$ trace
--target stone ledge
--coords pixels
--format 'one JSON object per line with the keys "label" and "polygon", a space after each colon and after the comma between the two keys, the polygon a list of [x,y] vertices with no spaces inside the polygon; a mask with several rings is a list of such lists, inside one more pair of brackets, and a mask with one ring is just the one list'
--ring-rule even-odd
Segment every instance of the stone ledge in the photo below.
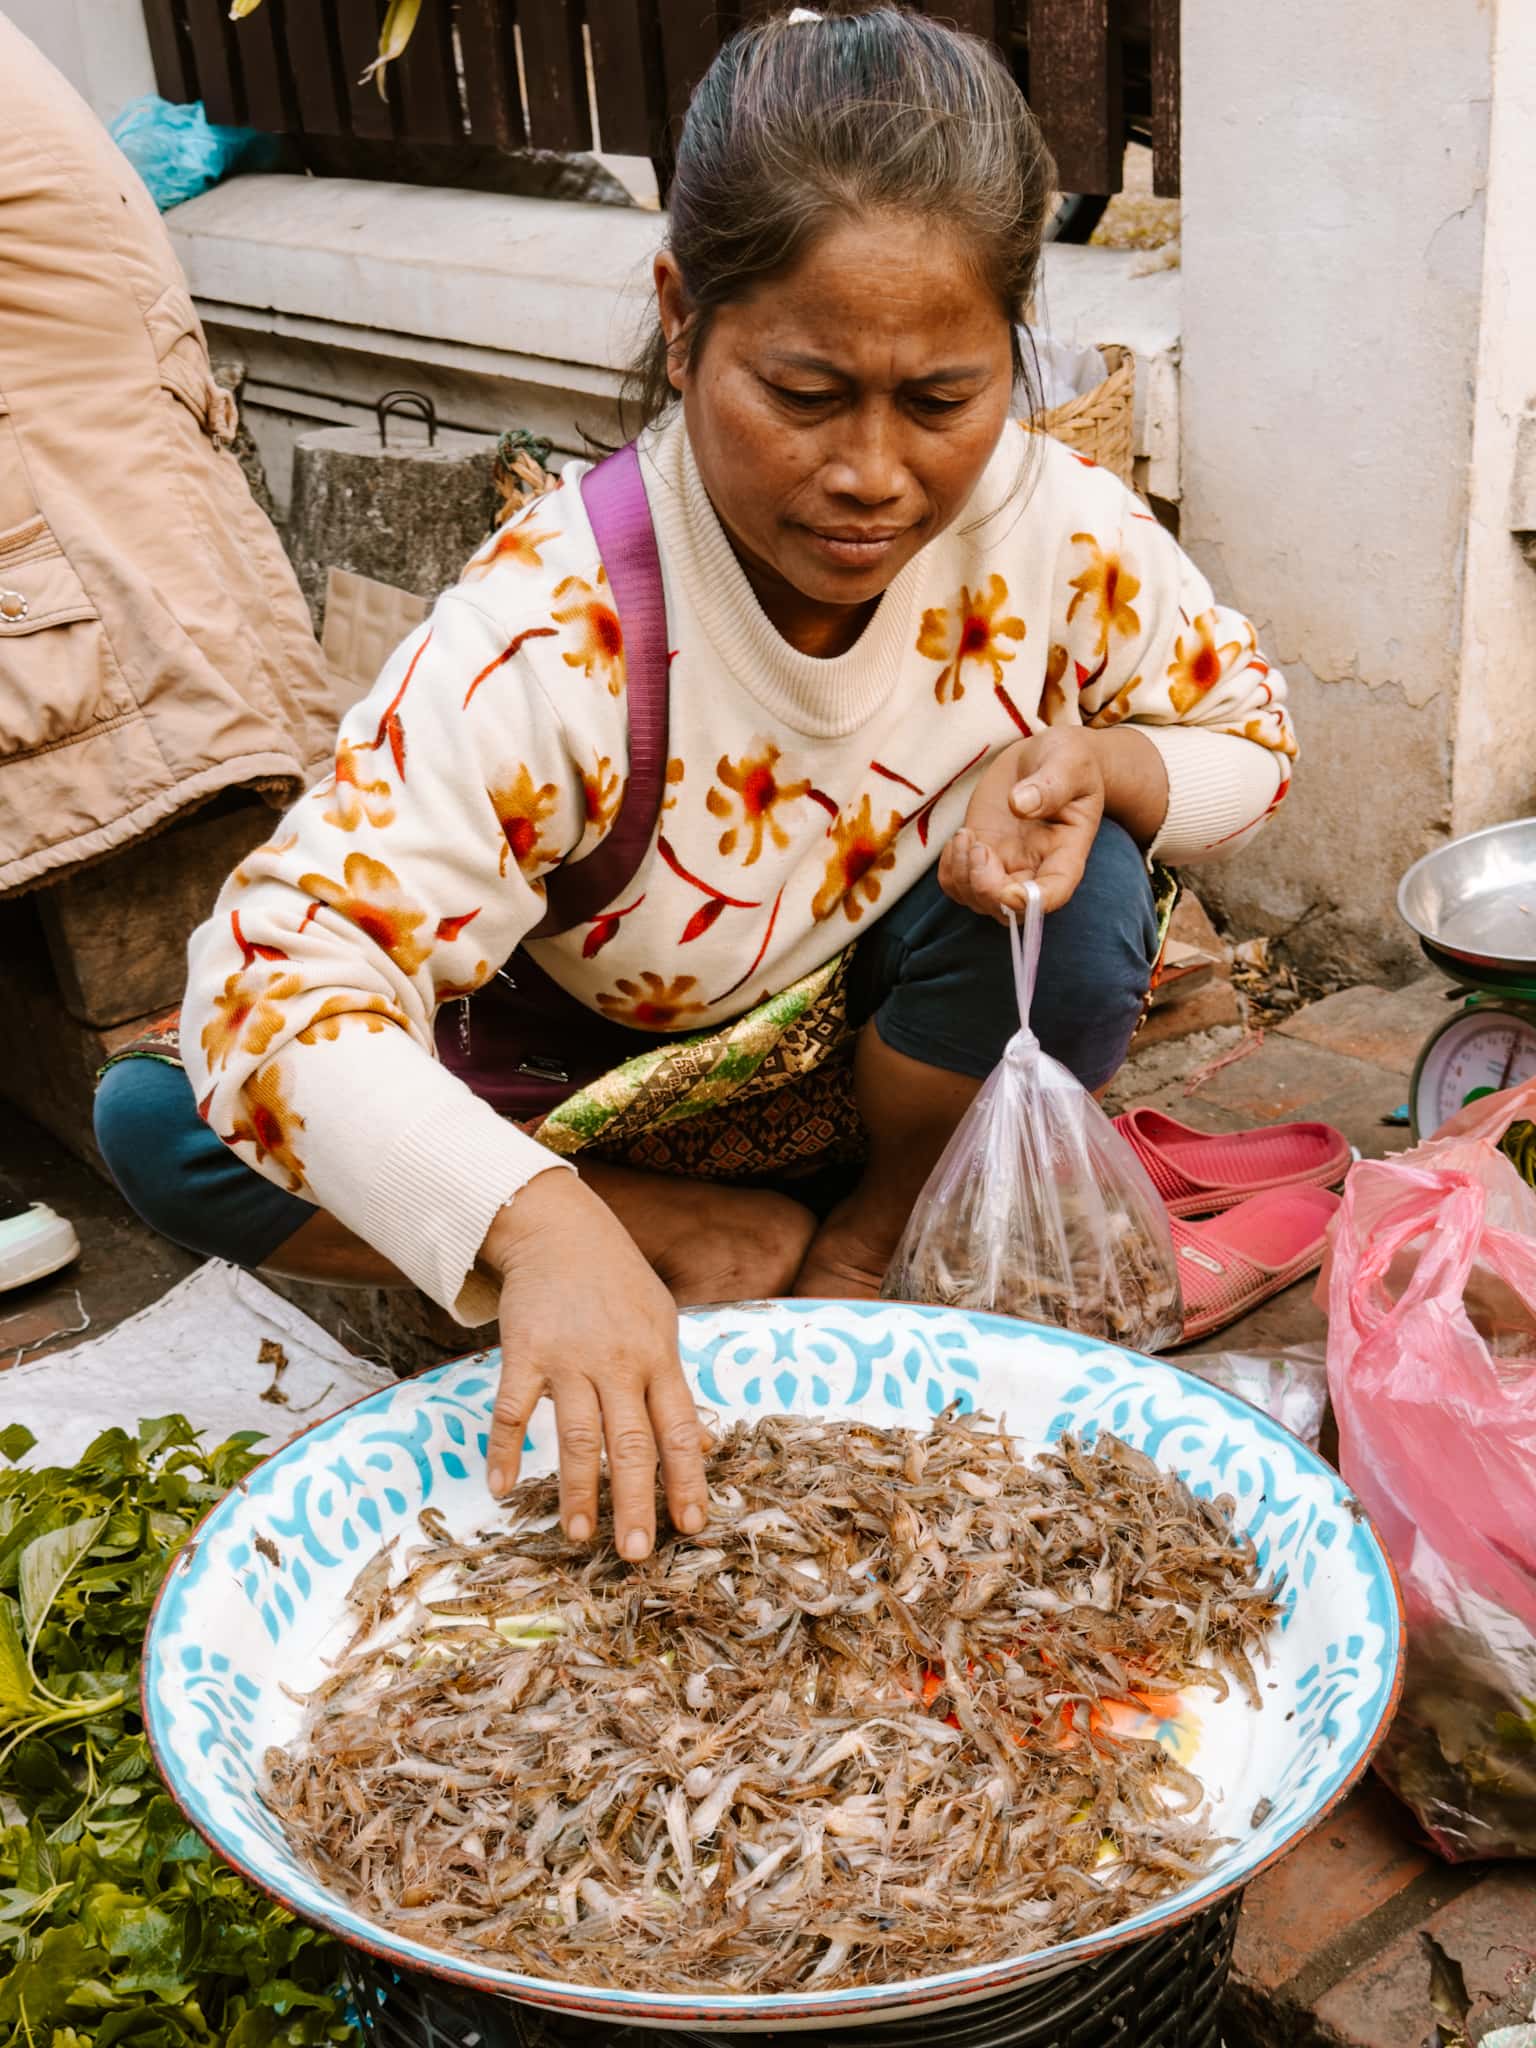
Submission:
{"label": "stone ledge", "polygon": [[[665,230],[665,217],[651,210],[373,182],[271,175],[236,178],[169,212],[166,222],[201,313],[225,351],[250,364],[246,401],[256,411],[341,423],[404,369],[435,397],[446,424],[477,430],[518,416],[570,452],[582,446],[573,421],[603,427],[649,303],[651,260]],[[1121,342],[1137,355],[1136,447],[1139,482],[1156,497],[1179,499],[1179,272],[1149,270],[1138,252],[1051,246],[1044,255],[1038,311],[1041,324],[1065,342]],[[275,494],[283,501],[281,461],[268,456]],[[264,455],[280,443],[255,422]]]}

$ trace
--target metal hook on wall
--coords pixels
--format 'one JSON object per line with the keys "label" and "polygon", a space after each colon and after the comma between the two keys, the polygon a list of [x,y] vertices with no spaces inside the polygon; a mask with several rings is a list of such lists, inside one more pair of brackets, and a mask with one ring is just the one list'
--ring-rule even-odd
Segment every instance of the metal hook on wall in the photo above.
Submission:
{"label": "metal hook on wall", "polygon": [[374,408],[378,419],[381,446],[388,447],[387,430],[389,417],[398,415],[415,416],[427,426],[429,446],[435,446],[437,431],[437,420],[434,402],[428,395],[406,389],[397,389],[385,393],[378,399]]}

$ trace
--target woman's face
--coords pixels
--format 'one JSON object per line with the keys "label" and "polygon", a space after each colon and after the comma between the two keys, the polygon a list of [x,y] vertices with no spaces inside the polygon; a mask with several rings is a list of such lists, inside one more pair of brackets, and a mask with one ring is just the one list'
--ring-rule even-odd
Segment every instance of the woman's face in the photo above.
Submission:
{"label": "woman's face", "polygon": [[[867,607],[962,509],[993,451],[1010,410],[1012,363],[1009,321],[960,240],[915,217],[886,214],[848,221],[819,239],[793,269],[717,312],[695,364],[673,367],[695,456],[709,496],[770,616],[791,615]],[[688,307],[673,260],[664,254],[657,263],[658,303],[669,343],[684,329]]]}

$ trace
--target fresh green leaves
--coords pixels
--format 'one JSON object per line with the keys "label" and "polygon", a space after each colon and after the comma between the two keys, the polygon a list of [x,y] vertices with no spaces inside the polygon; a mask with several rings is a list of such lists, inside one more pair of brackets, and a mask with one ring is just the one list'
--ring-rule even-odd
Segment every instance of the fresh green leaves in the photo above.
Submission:
{"label": "fresh green leaves", "polygon": [[339,1964],[335,1944],[260,1897],[216,1859],[166,1795],[153,1764],[138,1712],[139,1662],[148,1613],[167,1568],[203,1513],[256,1463],[249,1432],[207,1452],[183,1417],[171,1416],[100,1434],[72,1468],[21,1466],[35,1439],[18,1423],[0,1432],[0,1558],[0,2048],[323,2048],[352,2038],[337,1991]]}
{"label": "fresh green leaves", "polygon": [[34,1642],[58,1593],[74,1568],[91,1548],[107,1520],[103,1513],[46,1532],[33,1540],[21,1554],[18,1571],[23,1631],[30,1646]]}
{"label": "fresh green leaves", "polygon": [[13,1463],[18,1461],[34,1447],[37,1440],[34,1434],[21,1423],[12,1423],[0,1432],[0,1456]]}

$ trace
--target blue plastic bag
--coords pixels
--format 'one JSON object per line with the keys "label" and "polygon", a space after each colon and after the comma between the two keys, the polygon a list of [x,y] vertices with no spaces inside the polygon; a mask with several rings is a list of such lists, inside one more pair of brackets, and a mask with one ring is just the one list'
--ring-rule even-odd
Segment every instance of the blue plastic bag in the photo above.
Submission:
{"label": "blue plastic bag", "polygon": [[275,139],[257,130],[210,125],[201,103],[176,104],[152,95],[133,101],[122,110],[111,125],[110,134],[143,180],[158,208],[162,212],[204,192],[224,178],[240,170],[261,170],[275,159]]}

